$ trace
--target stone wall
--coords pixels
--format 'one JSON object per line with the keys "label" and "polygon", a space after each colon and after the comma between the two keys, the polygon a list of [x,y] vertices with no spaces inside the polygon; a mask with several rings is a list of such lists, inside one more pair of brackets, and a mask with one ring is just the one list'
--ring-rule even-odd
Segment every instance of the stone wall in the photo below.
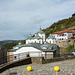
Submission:
{"label": "stone wall", "polygon": [[68,39],[66,40],[58,40],[56,41],[56,45],[58,45],[60,47],[64,47],[65,48],[69,46],[67,45],[73,45],[75,40],[75,39]]}
{"label": "stone wall", "polygon": [[50,63],[53,62],[62,61],[66,60],[75,59],[75,56],[71,56],[73,57],[61,57],[49,59],[44,59],[42,60],[42,64]]}
{"label": "stone wall", "polygon": [[45,58],[43,57],[31,57],[32,64],[33,63],[40,64],[44,63],[41,61]]}
{"label": "stone wall", "polygon": [[33,57],[20,60],[14,62],[8,63],[1,67],[0,68],[0,73],[6,70],[7,69],[18,66],[23,65],[30,64],[30,63],[43,64],[54,62],[67,60],[74,59],[75,59],[75,56],[71,57],[64,57],[60,58],[62,57],[48,59],[44,59],[44,57]]}

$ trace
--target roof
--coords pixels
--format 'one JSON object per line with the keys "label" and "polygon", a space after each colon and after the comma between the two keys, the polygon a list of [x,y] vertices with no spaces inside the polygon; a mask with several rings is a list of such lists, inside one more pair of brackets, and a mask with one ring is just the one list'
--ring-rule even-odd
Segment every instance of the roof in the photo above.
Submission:
{"label": "roof", "polygon": [[10,51],[15,51],[17,49],[9,49],[11,50],[7,50]]}
{"label": "roof", "polygon": [[32,39],[43,39],[39,36],[36,36]]}
{"label": "roof", "polygon": [[30,39],[30,40],[34,38],[31,36],[29,36],[26,40]]}
{"label": "roof", "polygon": [[[38,49],[44,52],[48,51],[48,52],[52,51],[50,52],[55,51],[58,49],[57,45],[53,44],[36,44],[32,43],[30,44],[24,44],[19,47],[19,48],[26,47],[33,47]],[[10,51],[14,51],[19,49],[9,49],[11,50],[7,50]],[[43,47],[46,47],[48,49],[43,49]]]}
{"label": "roof", "polygon": [[18,45],[14,46],[14,48],[17,47],[21,47],[23,45]]}
{"label": "roof", "polygon": [[60,31],[52,33],[53,34],[61,34],[67,32],[74,33],[75,31],[67,30],[63,30],[65,31]]}
{"label": "roof", "polygon": [[55,39],[55,37],[54,36],[50,36],[46,39]]}

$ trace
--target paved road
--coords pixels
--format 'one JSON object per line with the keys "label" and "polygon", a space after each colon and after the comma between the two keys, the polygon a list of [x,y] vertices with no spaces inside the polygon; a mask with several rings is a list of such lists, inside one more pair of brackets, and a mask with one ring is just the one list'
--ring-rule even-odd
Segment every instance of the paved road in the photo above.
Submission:
{"label": "paved road", "polygon": [[[57,71],[57,75],[75,75],[75,59],[71,59],[73,60],[68,60],[64,61],[51,63],[45,64],[32,64],[24,65],[12,68],[9,69],[1,73],[0,75],[52,75],[56,75],[56,73],[54,70],[54,66],[59,66],[60,67],[60,71],[58,73]],[[32,70],[33,69],[31,72],[29,72],[26,70],[27,66],[32,66]],[[12,73],[13,73],[14,74],[12,74]]]}

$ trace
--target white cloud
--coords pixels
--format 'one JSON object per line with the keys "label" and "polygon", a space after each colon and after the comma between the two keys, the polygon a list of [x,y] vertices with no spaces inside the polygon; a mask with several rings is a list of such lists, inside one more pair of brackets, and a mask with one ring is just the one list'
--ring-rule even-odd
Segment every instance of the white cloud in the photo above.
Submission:
{"label": "white cloud", "polygon": [[58,21],[58,20],[70,17],[75,11],[74,8],[75,10],[74,6],[75,8],[75,0],[0,0],[0,32],[4,32],[2,36],[2,38],[0,34],[0,39],[6,40],[7,39],[25,39],[31,31],[32,35],[33,34],[38,31],[38,30],[41,24],[42,29],[43,28],[45,28],[49,26],[54,22]]}

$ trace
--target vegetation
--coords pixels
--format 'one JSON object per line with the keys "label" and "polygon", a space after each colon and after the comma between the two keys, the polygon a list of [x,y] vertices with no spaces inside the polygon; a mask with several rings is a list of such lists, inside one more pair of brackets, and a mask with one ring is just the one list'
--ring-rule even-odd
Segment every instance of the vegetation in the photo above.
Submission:
{"label": "vegetation", "polygon": [[75,16],[75,12],[74,14],[71,15],[74,16]]}
{"label": "vegetation", "polygon": [[[46,33],[46,37],[48,37],[49,36],[49,34],[53,33],[58,31],[65,30],[69,28],[75,26],[75,13],[74,14],[72,14],[72,17],[68,18],[68,19],[59,20],[58,22],[54,23],[51,26],[45,29],[42,30]],[[10,43],[6,43],[5,45],[3,41],[3,44],[2,44],[3,46],[2,47],[6,48],[7,50],[12,49],[14,45],[14,46],[18,44],[18,42],[10,42]],[[71,49],[72,50],[73,49],[73,46],[70,46],[66,48],[69,53]],[[21,41],[22,44],[25,44],[26,41],[25,40]],[[73,28],[74,30],[75,28]],[[70,30],[72,30],[71,28]],[[34,38],[34,35],[33,35]],[[4,44],[4,45],[3,44]]]}
{"label": "vegetation", "polygon": [[[65,30],[71,27],[75,26],[75,13],[72,15],[73,16],[67,19],[59,20],[58,22],[54,23],[49,27],[45,29],[42,30],[46,33],[47,38],[49,35],[49,34],[59,31]],[[74,27],[73,29],[75,29]],[[71,28],[70,30],[72,30]]]}
{"label": "vegetation", "polygon": [[24,40],[20,42],[22,43],[20,44],[25,44],[26,42],[26,40]]}
{"label": "vegetation", "polygon": [[12,43],[7,43],[2,46],[4,48],[8,50],[11,49],[19,43],[17,42],[10,42]]}
{"label": "vegetation", "polygon": [[69,54],[73,48],[74,50],[74,45],[69,45],[66,49]]}

